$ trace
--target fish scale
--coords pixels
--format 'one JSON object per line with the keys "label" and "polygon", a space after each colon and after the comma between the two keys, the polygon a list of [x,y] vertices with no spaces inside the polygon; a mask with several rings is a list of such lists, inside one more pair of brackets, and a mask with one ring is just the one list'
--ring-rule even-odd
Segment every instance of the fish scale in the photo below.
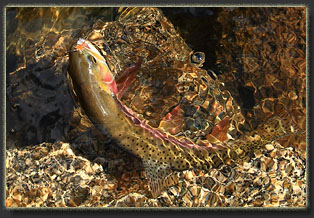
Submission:
{"label": "fish scale", "polygon": [[[121,62],[120,65],[108,63],[114,59],[123,59],[123,51],[113,52],[108,55],[104,49],[94,47],[99,45],[103,46],[104,42],[101,35],[94,37],[100,31],[95,31],[87,37],[94,39],[93,44],[87,40],[81,39],[73,45],[70,57],[69,73],[74,84],[75,91],[85,112],[92,121],[106,133],[115,140],[121,148],[136,156],[142,160],[153,197],[157,197],[162,190],[178,182],[176,172],[194,168],[206,170],[217,168],[223,164],[231,165],[238,162],[266,144],[272,141],[290,134],[300,134],[299,130],[294,132],[289,130],[291,123],[283,122],[287,120],[287,115],[277,116],[268,120],[246,136],[236,140],[224,141],[228,130],[229,115],[233,129],[237,128],[237,124],[233,125],[234,117],[238,116],[236,122],[241,123],[242,116],[237,114],[237,105],[230,99],[230,92],[224,91],[222,96],[216,80],[212,80],[199,66],[181,60],[171,61],[174,69],[176,68],[180,79],[179,83],[184,91],[179,95],[184,96],[185,104],[196,104],[201,93],[193,93],[194,88],[189,90],[186,86],[197,87],[203,84],[206,96],[205,101],[200,102],[210,109],[210,114],[204,120],[211,116],[212,122],[209,126],[213,130],[196,130],[200,133],[206,132],[206,142],[197,138],[196,142],[187,137],[191,134],[186,132],[180,136],[172,136],[167,131],[150,126],[145,115],[140,118],[127,102],[128,98],[123,102],[117,95],[115,78],[121,74],[118,70],[126,69]],[[142,73],[146,62],[157,60],[133,60],[134,63],[145,63],[141,67],[130,65],[135,71],[140,69]],[[165,101],[163,107],[172,106],[169,102]],[[185,52],[190,54],[191,50],[186,46]],[[95,59],[97,63],[91,62],[91,57]],[[226,107],[228,113],[222,113]],[[124,71],[133,73],[128,68]],[[194,76],[193,80],[189,80],[192,74]],[[181,107],[175,106],[177,112]],[[113,58],[112,53],[119,55]],[[107,23],[105,27],[109,26],[113,23]],[[176,115],[169,112],[171,117]],[[188,57],[184,53],[181,57]],[[133,54],[130,50],[127,54]],[[119,66],[118,69],[111,66]],[[129,65],[130,59],[126,61]],[[218,115],[222,118],[217,119]]]}
{"label": "fish scale", "polygon": [[[96,49],[89,49],[94,47],[89,43],[78,40],[79,45],[86,43],[85,47],[79,47],[75,45],[73,50],[77,51],[70,53],[70,67],[69,72],[73,82],[76,94],[77,94],[85,111],[91,120],[111,137],[117,140],[119,145],[124,149],[142,159],[148,179],[151,185],[153,196],[157,196],[162,189],[171,184],[176,180],[172,174],[173,170],[182,170],[194,167],[201,167],[200,164],[205,162],[198,158],[199,151],[180,147],[170,142],[159,137],[148,127],[144,128],[140,125],[135,125],[133,121],[124,113],[118,101],[114,98],[110,89],[104,90],[105,86],[103,83],[101,86],[97,80],[97,69],[106,69],[105,60],[103,59],[98,63],[104,65],[100,68],[91,65],[94,63],[90,61],[89,54],[94,54],[95,59],[101,58]],[[111,76],[111,71],[107,71]],[[92,106],[90,102],[94,103]]]}
{"label": "fish scale", "polygon": [[191,140],[187,139],[183,140],[162,132],[146,124],[145,120],[141,120],[115,96],[114,86],[114,78],[113,74],[107,65],[106,60],[92,44],[88,41],[80,39],[73,47],[70,57],[70,62],[69,73],[72,79],[75,91],[85,112],[92,121],[104,132],[117,141],[120,147],[142,160],[153,197],[157,197],[161,191],[168,187],[177,183],[178,179],[176,172],[195,168],[207,170],[213,168],[217,168],[223,164],[231,164],[246,156],[267,143],[288,134],[298,134],[298,132],[291,133],[286,130],[282,122],[281,118],[277,116],[271,119],[250,134],[252,136],[259,134],[259,138],[253,139],[243,143],[243,139],[229,142],[229,146],[221,142],[221,145],[216,144],[211,147],[201,146],[194,144]]}

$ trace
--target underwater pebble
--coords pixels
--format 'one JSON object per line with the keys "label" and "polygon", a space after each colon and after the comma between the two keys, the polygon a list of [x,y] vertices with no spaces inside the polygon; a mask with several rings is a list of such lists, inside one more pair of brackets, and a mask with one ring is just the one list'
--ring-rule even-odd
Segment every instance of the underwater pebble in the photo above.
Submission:
{"label": "underwater pebble", "polygon": [[189,189],[192,195],[192,196],[197,197],[199,193],[199,191],[198,187],[194,186],[191,186],[193,187],[189,187],[191,188]]}
{"label": "underwater pebble", "polygon": [[266,144],[265,147],[268,151],[272,151],[274,148],[275,147],[271,144]]}
{"label": "underwater pebble", "polygon": [[173,186],[169,188],[169,193],[170,193],[175,196],[179,195],[180,191],[181,190],[177,187]]}
{"label": "underwater pebble", "polygon": [[182,199],[187,206],[191,207],[192,205],[192,197],[190,193],[191,192],[186,192],[186,193],[182,198]]}
{"label": "underwater pebble", "polygon": [[204,184],[203,184],[205,188],[209,189],[210,191],[212,189],[215,184],[214,178],[213,180],[211,177],[206,177],[204,181]]}
{"label": "underwater pebble", "polygon": [[187,171],[185,175],[185,177],[187,180],[191,180],[193,178],[193,174],[192,171]]}
{"label": "underwater pebble", "polygon": [[[180,174],[179,184],[173,186],[166,190],[156,199],[148,198],[149,190],[146,182],[134,182],[130,176],[143,179],[142,173],[122,173],[123,182],[118,185],[117,181],[108,179],[105,175],[101,165],[89,161],[81,157],[71,156],[69,151],[64,157],[64,147],[54,144],[54,154],[48,150],[50,145],[46,144],[48,153],[43,153],[45,159],[39,157],[37,161],[28,162],[31,167],[19,169],[26,175],[31,175],[32,180],[41,183],[49,178],[51,187],[41,192],[35,191],[29,192],[29,196],[34,195],[38,196],[35,201],[24,194],[24,185],[12,191],[7,189],[8,196],[6,200],[7,205],[13,205],[20,206],[29,204],[44,206],[49,199],[55,199],[53,204],[60,206],[76,206],[80,205],[134,207],[157,207],[182,206],[186,207],[245,206],[266,206],[273,207],[285,205],[286,206],[305,205],[306,199],[306,184],[302,179],[304,175],[304,162],[291,154],[289,149],[285,159],[277,159],[270,156],[274,149],[265,156],[267,149],[261,152],[259,160],[261,164],[260,170],[256,168],[256,161],[250,160],[242,165],[237,165],[231,170],[227,167],[205,171],[185,171]],[[8,152],[6,162],[8,166],[12,166],[13,158],[18,157],[18,163],[25,166],[28,159],[19,157],[28,153],[15,151],[17,157]],[[20,181],[24,183],[23,178],[10,176],[7,184],[14,184]],[[72,192],[74,185],[78,186],[77,193]],[[61,194],[65,189],[69,194]],[[277,162],[281,170],[277,169]],[[138,190],[145,193],[138,194]],[[38,170],[39,165],[43,171]],[[60,184],[67,189],[61,188]]]}

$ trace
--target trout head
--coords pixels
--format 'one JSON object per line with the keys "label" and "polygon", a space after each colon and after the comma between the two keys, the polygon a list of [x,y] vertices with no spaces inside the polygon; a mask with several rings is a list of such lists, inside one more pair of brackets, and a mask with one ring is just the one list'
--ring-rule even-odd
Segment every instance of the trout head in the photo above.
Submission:
{"label": "trout head", "polygon": [[80,72],[87,72],[95,77],[95,80],[98,84],[101,89],[109,94],[114,95],[117,93],[117,87],[115,82],[114,77],[108,66],[105,58],[102,54],[92,43],[88,41],[83,39],[79,39],[72,47],[70,55],[70,68],[77,68],[70,71],[71,77],[74,78],[83,78],[88,79],[87,75],[72,75]]}

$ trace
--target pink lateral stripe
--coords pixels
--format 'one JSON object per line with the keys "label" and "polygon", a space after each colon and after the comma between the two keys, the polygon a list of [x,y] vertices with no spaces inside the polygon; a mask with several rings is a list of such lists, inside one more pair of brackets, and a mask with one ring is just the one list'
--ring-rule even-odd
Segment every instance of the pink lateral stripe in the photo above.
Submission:
{"label": "pink lateral stripe", "polygon": [[134,116],[134,112],[130,109],[123,105],[120,101],[115,95],[114,97],[115,101],[126,115],[126,116],[130,118],[134,124],[134,125],[139,126],[145,129],[151,133],[156,137],[162,140],[166,140],[182,147],[189,148],[194,148],[202,150],[203,148],[204,150],[213,149],[221,146],[213,144],[210,143],[205,146],[200,146],[186,139],[176,139],[174,136],[166,134],[157,129],[155,129],[148,125],[144,122]]}

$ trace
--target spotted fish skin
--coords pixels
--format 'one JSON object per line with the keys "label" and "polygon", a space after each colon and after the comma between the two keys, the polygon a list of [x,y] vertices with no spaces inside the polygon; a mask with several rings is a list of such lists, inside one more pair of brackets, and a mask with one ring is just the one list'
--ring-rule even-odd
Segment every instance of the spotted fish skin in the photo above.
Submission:
{"label": "spotted fish skin", "polygon": [[228,158],[222,156],[229,154],[228,149],[217,151],[212,148],[200,148],[179,146],[171,140],[170,136],[160,136],[159,132],[138,120],[134,121],[134,117],[127,116],[126,110],[114,94],[113,76],[107,65],[105,59],[90,42],[80,39],[72,48],[73,52],[70,53],[70,62],[69,73],[73,83],[76,95],[79,97],[81,105],[88,116],[101,130],[117,141],[120,146],[125,150],[133,154],[142,160],[144,165],[147,177],[149,181],[153,196],[157,196],[163,188],[176,183],[177,179],[173,171],[180,171],[196,167],[199,168],[208,169],[215,165],[217,165]]}
{"label": "spotted fish skin", "polygon": [[251,135],[259,135],[260,137],[256,139],[252,139],[229,141],[225,147],[216,145],[212,147],[199,146],[188,140],[182,141],[166,133],[161,133],[136,117],[131,110],[124,106],[116,96],[117,92],[113,74],[107,65],[105,57],[99,52],[93,44],[86,40],[81,39],[73,46],[70,58],[69,73],[76,93],[85,112],[92,121],[98,127],[106,134],[115,140],[121,148],[136,156],[142,160],[153,197],[157,197],[162,190],[178,182],[176,171],[182,171],[188,169],[197,168],[207,170],[211,168],[216,168],[223,164],[230,164],[240,159],[269,142],[285,135],[289,134],[279,117],[275,117],[254,131]]}

